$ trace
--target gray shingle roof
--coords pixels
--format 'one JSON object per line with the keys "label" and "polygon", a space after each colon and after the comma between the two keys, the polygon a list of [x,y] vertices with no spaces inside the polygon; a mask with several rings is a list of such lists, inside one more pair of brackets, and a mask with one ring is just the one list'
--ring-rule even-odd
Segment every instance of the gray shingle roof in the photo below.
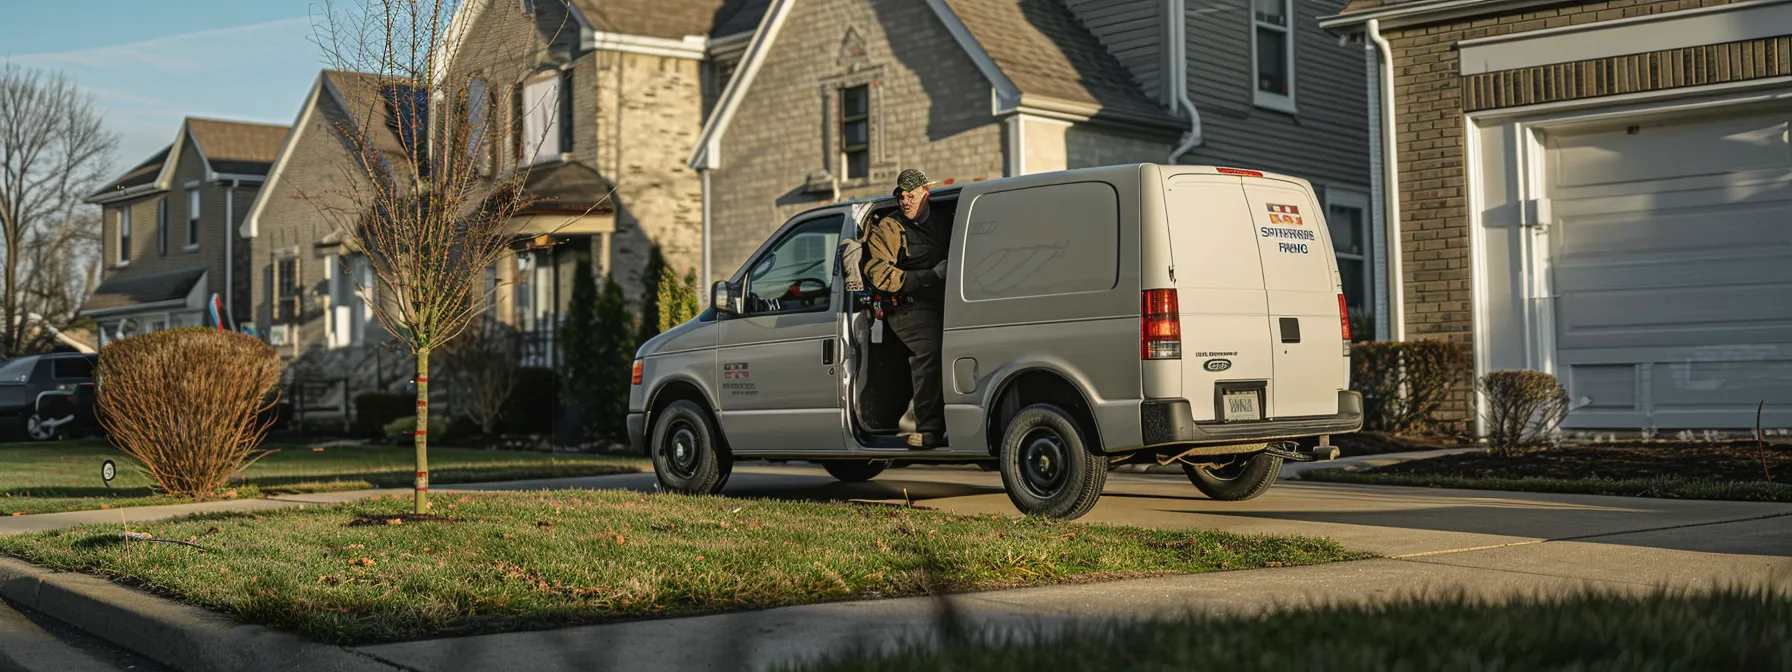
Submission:
{"label": "gray shingle roof", "polygon": [[[735,18],[745,6],[755,4],[752,0],[573,0],[575,5],[598,32],[676,39],[690,35],[707,36],[716,28]],[[756,17],[747,29],[757,25]]]}
{"label": "gray shingle roof", "polygon": [[194,118],[188,118],[187,124],[212,169],[220,173],[265,175],[275,160],[290,129],[284,126]]}
{"label": "gray shingle roof", "polygon": [[148,274],[119,276],[103,281],[79,310],[83,313],[99,310],[108,310],[184,299],[207,270],[203,265]]}
{"label": "gray shingle roof", "polygon": [[1105,110],[1149,117],[1170,118],[1168,111],[1142,93],[1131,74],[1059,0],[945,0],[947,4],[989,56],[1024,96],[1047,97],[1071,102],[1100,105]]}

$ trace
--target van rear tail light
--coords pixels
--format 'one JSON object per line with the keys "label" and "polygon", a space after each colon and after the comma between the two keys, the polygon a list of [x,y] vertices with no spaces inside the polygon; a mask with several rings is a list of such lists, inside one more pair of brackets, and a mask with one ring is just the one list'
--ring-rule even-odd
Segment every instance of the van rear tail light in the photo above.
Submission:
{"label": "van rear tail light", "polygon": [[643,360],[637,359],[633,361],[632,376],[632,385],[640,385],[643,381]]}
{"label": "van rear tail light", "polygon": [[1141,357],[1145,360],[1171,360],[1180,359],[1180,327],[1177,289],[1155,289],[1143,291],[1141,301]]}
{"label": "van rear tail light", "polygon": [[1257,171],[1232,168],[1225,168],[1216,168],[1216,171],[1221,174],[1246,176],[1251,177],[1264,177],[1264,173]]}
{"label": "van rear tail light", "polygon": [[1338,308],[1341,321],[1342,335],[1343,340],[1347,342],[1352,340],[1349,318],[1345,294],[1338,294]]}

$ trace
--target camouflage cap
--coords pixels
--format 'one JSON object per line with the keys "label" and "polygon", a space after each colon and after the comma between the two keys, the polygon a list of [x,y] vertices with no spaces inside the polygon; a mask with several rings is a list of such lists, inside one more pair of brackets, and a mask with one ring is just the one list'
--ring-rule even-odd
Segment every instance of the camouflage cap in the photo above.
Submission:
{"label": "camouflage cap", "polygon": [[892,196],[901,197],[904,192],[926,186],[928,182],[925,174],[918,169],[904,169],[898,177],[897,184]]}

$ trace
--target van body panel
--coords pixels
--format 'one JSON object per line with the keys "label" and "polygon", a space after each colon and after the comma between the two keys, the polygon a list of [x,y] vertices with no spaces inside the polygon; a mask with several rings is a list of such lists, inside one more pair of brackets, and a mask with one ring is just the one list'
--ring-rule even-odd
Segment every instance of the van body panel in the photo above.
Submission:
{"label": "van body panel", "polygon": [[1310,189],[1304,182],[1246,178],[1244,184],[1262,262],[1272,335],[1277,385],[1272,386],[1272,417],[1330,416],[1338,412],[1339,373],[1344,362],[1342,329],[1337,296],[1342,292],[1324,218]]}
{"label": "van body panel", "polygon": [[[1113,348],[1114,342],[1137,341],[1137,318],[1120,318],[949,330],[944,335],[949,358],[966,357],[979,361],[974,392],[965,395],[946,386],[945,395],[949,410],[954,404],[990,410],[1015,377],[1034,370],[1059,375],[1077,388],[1095,413],[1107,402],[1137,401],[1137,347]],[[961,428],[953,423],[949,412],[948,429],[952,449],[959,450],[961,439],[974,442],[988,452],[985,416],[979,416],[975,427]],[[1110,435],[1127,435],[1125,428],[1111,428],[1104,424],[1098,429],[1103,441],[1111,440]]]}

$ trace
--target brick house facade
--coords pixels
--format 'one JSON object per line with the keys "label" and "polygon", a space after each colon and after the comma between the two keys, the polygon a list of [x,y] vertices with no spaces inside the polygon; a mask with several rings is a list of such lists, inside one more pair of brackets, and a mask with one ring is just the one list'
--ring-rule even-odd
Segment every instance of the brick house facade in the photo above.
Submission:
{"label": "brick house facade", "polygon": [[183,121],[173,143],[84,199],[102,208],[102,281],[80,310],[82,315],[93,318],[102,329],[101,343],[119,336],[209,323],[209,302],[214,293],[221,300],[225,322],[244,321],[251,310],[249,269],[250,249],[234,232],[254,201],[288,129],[282,126],[193,118]]}
{"label": "brick house facade", "polygon": [[[1781,3],[1692,0],[1581,2],[1470,2],[1358,0],[1320,24],[1366,48],[1381,65],[1372,81],[1384,101],[1370,106],[1379,184],[1399,213],[1391,226],[1400,310],[1393,337],[1444,339],[1470,347],[1477,375],[1500,369],[1537,369],[1557,374],[1575,404],[1566,427],[1583,431],[1740,430],[1752,426],[1756,402],[1765,401],[1768,427],[1792,424],[1792,290],[1792,233],[1785,226],[1792,204],[1782,185],[1792,170],[1785,131],[1789,108],[1774,100],[1792,84],[1792,6]],[[1480,400],[1464,386],[1450,413],[1463,426],[1475,425]]]}

